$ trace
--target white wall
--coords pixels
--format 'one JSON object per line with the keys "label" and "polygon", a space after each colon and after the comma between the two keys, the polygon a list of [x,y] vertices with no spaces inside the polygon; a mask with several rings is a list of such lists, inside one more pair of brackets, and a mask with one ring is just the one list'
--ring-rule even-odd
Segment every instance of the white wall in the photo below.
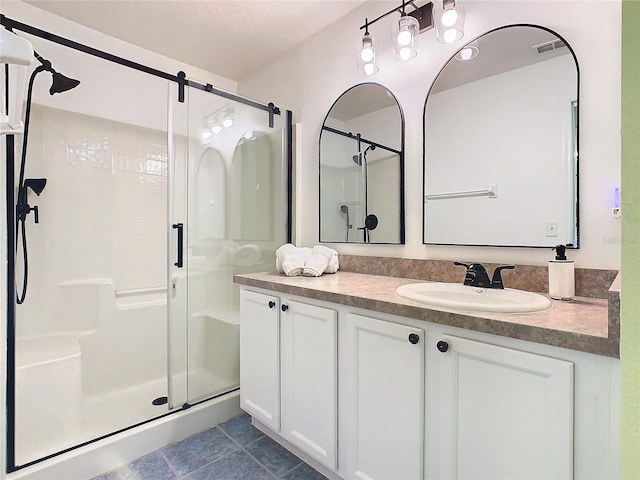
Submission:
{"label": "white wall", "polygon": [[[335,100],[349,87],[365,81],[374,81],[388,87],[397,98],[405,114],[406,130],[405,146],[406,242],[405,246],[334,245],[340,253],[418,258],[526,263],[543,265],[553,256],[550,250],[538,249],[428,246],[422,245],[422,154],[423,108],[429,88],[441,68],[462,44],[444,45],[437,43],[434,30],[422,34],[417,41],[418,56],[406,64],[393,61],[389,36],[391,16],[369,27],[378,42],[380,72],[373,77],[362,76],[357,69],[354,46],[365,17],[372,18],[398,5],[393,1],[369,1],[303,43],[282,58],[238,83],[239,92],[250,97],[265,98],[294,112],[294,121],[302,124],[302,155],[297,160],[302,180],[301,191],[305,192],[298,205],[302,236],[296,242],[301,245],[312,245],[318,242],[318,138],[325,115]],[[494,28],[508,24],[525,23],[548,27],[566,39],[576,53],[581,74],[580,123],[580,207],[581,249],[570,254],[580,268],[620,268],[620,220],[611,216],[613,189],[620,185],[620,59],[621,5],[619,1],[471,1],[467,2],[465,40],[470,40]]]}

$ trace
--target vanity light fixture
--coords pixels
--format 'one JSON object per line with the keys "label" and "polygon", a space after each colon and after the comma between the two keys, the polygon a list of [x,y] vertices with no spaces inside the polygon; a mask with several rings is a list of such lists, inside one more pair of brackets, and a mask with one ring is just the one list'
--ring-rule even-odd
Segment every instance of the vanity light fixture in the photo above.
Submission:
{"label": "vanity light fixture", "polygon": [[235,113],[233,107],[227,104],[206,116],[203,120],[203,124],[200,136],[203,144],[209,144],[213,136],[221,133],[224,129],[232,127],[235,121]]}
{"label": "vanity light fixture", "polygon": [[437,36],[438,42],[447,44],[456,42],[461,39],[464,35],[465,8],[463,3],[458,0],[443,0],[440,9],[440,2],[436,2],[434,14],[434,19],[436,24]]}
{"label": "vanity light fixture", "polygon": [[230,128],[234,123],[234,116],[231,114],[226,114],[223,118],[222,122],[222,126],[225,128]]}
{"label": "vanity light fixture", "polygon": [[402,8],[402,12],[401,17],[394,21],[391,28],[391,36],[393,45],[394,57],[396,60],[405,61],[414,58],[417,54],[414,45],[415,38],[419,33],[419,22],[415,17],[407,15],[405,11],[405,5],[403,1]]}
{"label": "vanity light fixture", "polygon": [[201,137],[202,143],[207,144],[209,144],[208,143],[213,135],[212,131],[210,129],[206,129],[201,132]]}
{"label": "vanity light fixture", "polygon": [[[393,46],[394,58],[400,61],[407,61],[418,55],[415,46],[416,38],[419,34],[431,29],[436,25],[439,43],[452,43],[462,38],[464,34],[463,32],[465,12],[464,7],[460,0],[435,0],[419,7],[415,5],[415,0],[402,0],[401,5],[379,16],[371,21],[365,18],[365,24],[359,28],[365,31],[364,35],[357,40],[356,47],[359,70],[369,76],[379,71],[376,60],[375,40],[369,32],[369,26],[389,15],[395,13],[400,13],[400,17],[391,24],[391,38]],[[478,49],[474,46],[471,50],[465,53],[471,59],[477,55]],[[412,6],[413,10],[409,12],[405,11],[408,5]]]}
{"label": "vanity light fixture", "polygon": [[365,20],[365,34],[360,38],[356,44],[356,46],[358,57],[358,65],[360,70],[368,76],[372,75],[378,72],[379,68],[376,64],[375,40],[370,34],[368,30],[369,23],[367,18]]}

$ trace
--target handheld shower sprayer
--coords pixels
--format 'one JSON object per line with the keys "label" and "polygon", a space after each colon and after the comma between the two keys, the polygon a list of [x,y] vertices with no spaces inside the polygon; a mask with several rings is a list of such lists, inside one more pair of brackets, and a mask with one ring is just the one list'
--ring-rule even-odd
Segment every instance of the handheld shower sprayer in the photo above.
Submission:
{"label": "handheld shower sprayer", "polygon": [[349,215],[349,207],[346,205],[344,204],[340,206],[340,211],[341,213],[346,215],[346,221],[349,229],[350,228],[353,226],[350,224]]}
{"label": "handheld shower sprayer", "polygon": [[340,207],[340,211],[341,213],[346,215],[346,240],[348,243],[349,239],[349,230],[353,228],[350,222],[349,209],[348,205],[344,204],[343,203]]}
{"label": "handheld shower sprayer", "polygon": [[[22,246],[23,274],[22,291],[16,293],[16,304],[22,304],[26,296],[28,281],[28,257],[26,233],[26,218],[33,210],[35,223],[39,223],[39,215],[37,206],[32,207],[28,204],[27,195],[29,188],[39,197],[46,185],[46,178],[35,179],[31,178],[25,179],[25,170],[30,121],[33,87],[36,76],[41,72],[46,71],[52,74],[52,83],[49,91],[50,95],[67,91],[79,85],[80,81],[66,77],[53,69],[50,61],[45,59],[34,51],[34,57],[42,64],[34,69],[30,77],[28,84],[23,137],[16,209],[16,251],[20,242]],[[21,235],[21,242],[17,241]]]}

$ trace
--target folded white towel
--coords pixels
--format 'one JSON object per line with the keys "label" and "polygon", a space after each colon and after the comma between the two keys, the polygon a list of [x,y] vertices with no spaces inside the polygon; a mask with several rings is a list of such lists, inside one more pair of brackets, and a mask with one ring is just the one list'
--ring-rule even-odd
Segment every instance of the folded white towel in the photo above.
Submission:
{"label": "folded white towel", "polygon": [[279,272],[289,276],[293,276],[302,275],[306,261],[311,256],[312,252],[311,248],[305,247],[298,248],[291,244],[285,244],[276,251],[276,267]]}
{"label": "folded white towel", "polygon": [[333,257],[333,253],[338,253],[334,250],[324,246],[318,245],[313,247],[311,255],[306,262],[304,266],[303,275],[308,276],[313,276],[318,277],[324,273]]}

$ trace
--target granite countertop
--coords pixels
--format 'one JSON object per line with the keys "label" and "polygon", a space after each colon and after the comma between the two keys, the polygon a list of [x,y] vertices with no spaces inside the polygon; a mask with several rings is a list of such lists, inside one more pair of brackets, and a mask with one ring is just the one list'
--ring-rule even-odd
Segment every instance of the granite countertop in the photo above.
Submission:
{"label": "granite countertop", "polygon": [[618,358],[619,354],[619,289],[617,281],[612,285],[608,299],[578,297],[572,302],[552,301],[552,309],[542,312],[523,314],[508,314],[452,310],[426,306],[398,297],[394,292],[399,286],[419,282],[414,279],[409,279],[340,271],[334,274],[317,277],[288,277],[275,272],[254,273],[233,276],[235,283],[328,302],[461,328]]}

